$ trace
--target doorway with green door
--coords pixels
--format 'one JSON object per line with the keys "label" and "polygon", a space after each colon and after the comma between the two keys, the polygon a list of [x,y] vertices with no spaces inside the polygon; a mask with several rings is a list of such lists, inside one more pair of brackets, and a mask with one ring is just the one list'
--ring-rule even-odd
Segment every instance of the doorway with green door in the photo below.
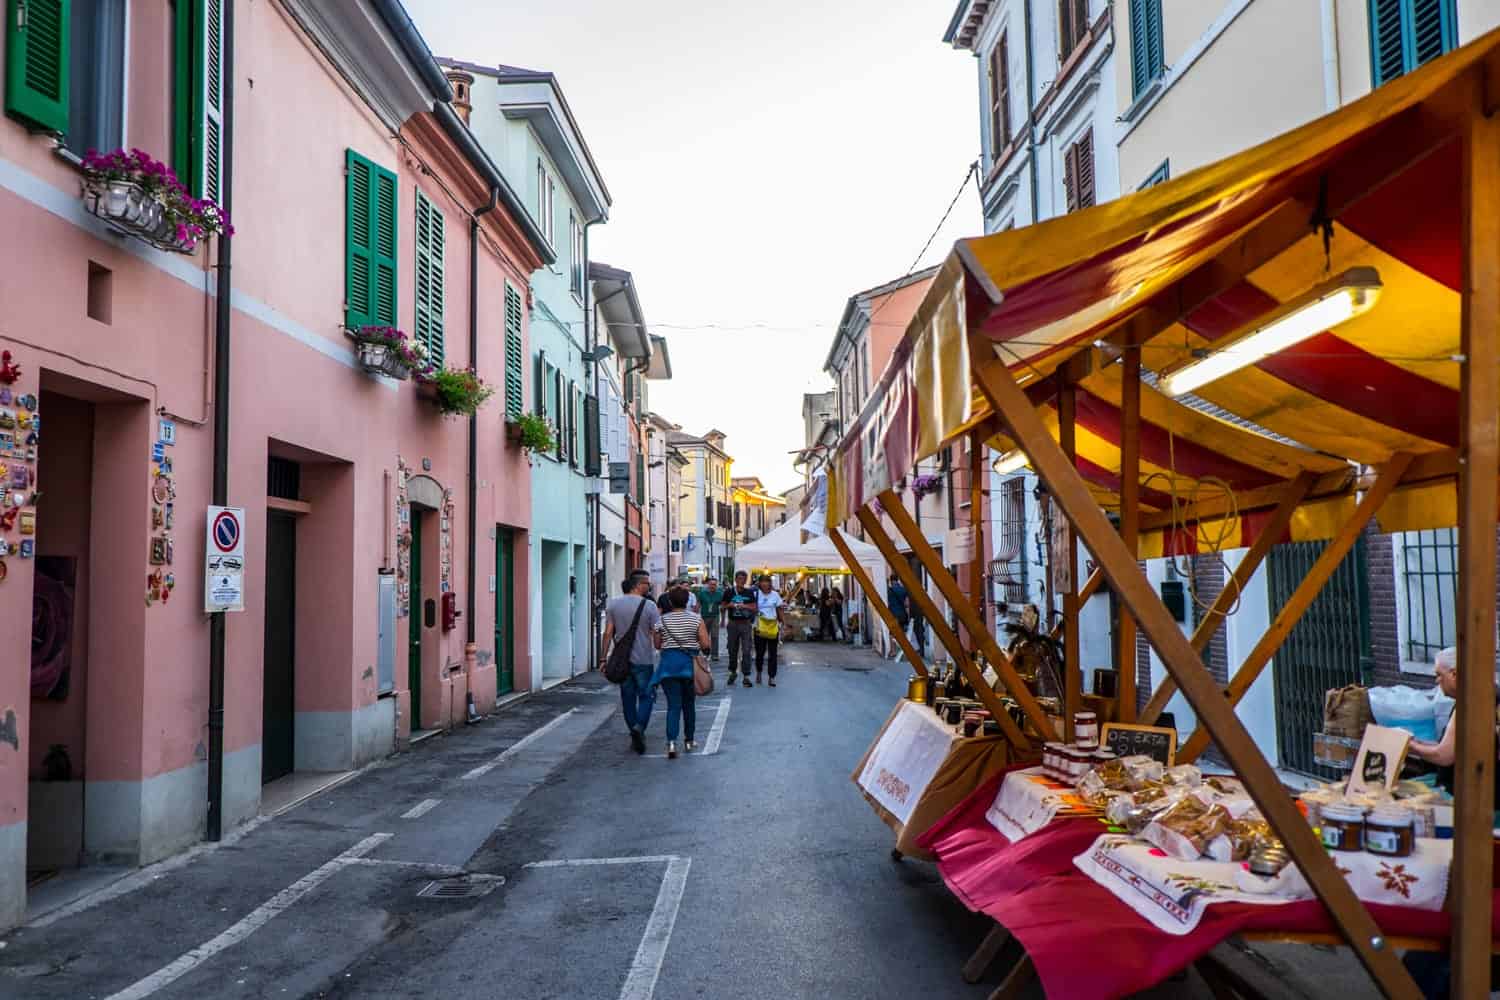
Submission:
{"label": "doorway with green door", "polygon": [[514,529],[496,525],[496,565],[494,653],[497,677],[497,697],[513,693],[515,685],[515,624],[517,619],[515,608],[517,596],[515,582],[515,558],[516,538]]}

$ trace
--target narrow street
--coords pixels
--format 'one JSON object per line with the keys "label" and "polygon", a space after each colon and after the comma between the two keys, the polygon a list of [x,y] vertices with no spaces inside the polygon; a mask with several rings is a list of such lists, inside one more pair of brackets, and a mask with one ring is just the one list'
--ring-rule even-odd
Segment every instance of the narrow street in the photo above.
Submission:
{"label": "narrow street", "polygon": [[[889,861],[892,838],[850,784],[849,774],[904,685],[905,668],[847,646],[792,645],[779,687],[719,689],[699,703],[701,755],[666,761],[660,699],[644,759],[629,753],[614,691],[594,674],[531,698],[474,727],[420,745],[220,846],[143,872],[10,934],[0,952],[0,997],[33,998],[360,997],[681,998],[988,996],[1001,971],[979,987],[962,984],[957,971],[987,926],[949,895],[931,865]],[[1283,995],[1325,996],[1281,970],[1231,955],[1248,975],[1277,975]],[[1155,997],[1207,997],[1200,981],[1188,979],[1152,991]],[[1352,964],[1328,953],[1332,973],[1360,983]]]}

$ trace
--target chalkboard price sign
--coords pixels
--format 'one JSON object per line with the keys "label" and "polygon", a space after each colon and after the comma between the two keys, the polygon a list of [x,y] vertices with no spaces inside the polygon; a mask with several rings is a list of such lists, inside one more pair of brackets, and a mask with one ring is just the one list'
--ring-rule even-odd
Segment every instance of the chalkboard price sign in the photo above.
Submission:
{"label": "chalkboard price sign", "polygon": [[1140,755],[1149,756],[1167,766],[1172,766],[1175,759],[1177,732],[1173,728],[1113,723],[1107,723],[1101,729],[1101,746],[1114,752],[1121,757]]}

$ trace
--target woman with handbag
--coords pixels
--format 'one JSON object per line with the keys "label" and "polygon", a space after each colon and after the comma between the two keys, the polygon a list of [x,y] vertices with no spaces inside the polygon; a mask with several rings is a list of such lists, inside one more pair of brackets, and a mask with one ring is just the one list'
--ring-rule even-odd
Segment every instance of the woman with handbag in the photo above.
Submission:
{"label": "woman with handbag", "polygon": [[651,684],[660,686],[667,698],[667,757],[674,760],[678,755],[677,739],[680,723],[685,732],[687,752],[696,751],[695,659],[709,643],[707,629],[701,617],[688,609],[688,591],[678,587],[667,594],[670,608],[656,627],[655,644],[661,655]]}
{"label": "woman with handbag", "polygon": [[776,687],[777,663],[777,650],[781,626],[784,620],[784,599],[774,589],[769,575],[764,575],[760,578],[757,599],[758,616],[756,620],[754,639],[756,666],[756,683],[760,683],[764,662],[768,659],[769,686]]}

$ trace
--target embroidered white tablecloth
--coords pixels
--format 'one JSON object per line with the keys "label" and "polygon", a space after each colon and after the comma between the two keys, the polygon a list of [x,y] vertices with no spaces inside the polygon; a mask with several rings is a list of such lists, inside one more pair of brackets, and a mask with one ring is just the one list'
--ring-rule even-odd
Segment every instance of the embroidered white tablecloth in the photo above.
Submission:
{"label": "embroidered white tablecloth", "polygon": [[906,701],[890,722],[869,755],[857,782],[859,786],[904,824],[908,821],[916,804],[949,752],[956,737],[953,729],[943,723],[930,708]]}
{"label": "embroidered white tablecloth", "polygon": [[1078,802],[1074,790],[1046,777],[1040,767],[1010,772],[1004,779],[993,803],[986,814],[986,818],[996,829],[1013,842],[1030,835],[1050,823],[1059,810]]}

